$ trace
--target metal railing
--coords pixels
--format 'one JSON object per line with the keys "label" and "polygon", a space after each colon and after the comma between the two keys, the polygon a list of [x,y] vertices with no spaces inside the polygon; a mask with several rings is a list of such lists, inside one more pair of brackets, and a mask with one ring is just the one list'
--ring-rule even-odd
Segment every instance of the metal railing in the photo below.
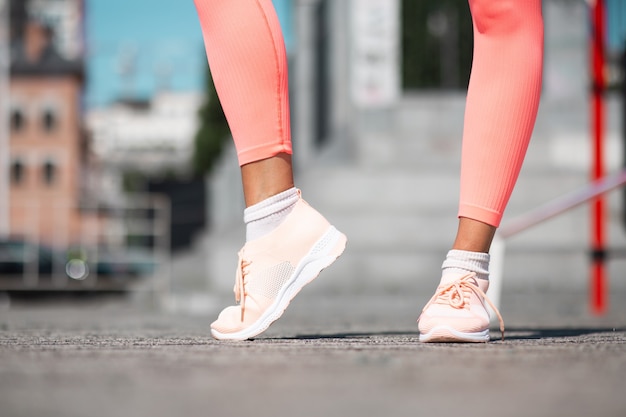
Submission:
{"label": "metal railing", "polygon": [[13,236],[0,240],[0,291],[73,291],[150,290],[163,299],[168,295],[171,288],[170,253],[170,202],[165,196],[151,194],[130,195],[114,206],[84,205],[77,207],[62,201],[31,201],[13,204],[12,211],[20,219],[14,219]]}
{"label": "metal railing", "polygon": [[501,298],[504,263],[506,248],[506,240],[549,219],[566,212],[576,207],[595,199],[612,190],[626,185],[626,169],[618,173],[593,182],[579,190],[566,194],[513,219],[500,227],[495,236],[491,247],[490,278],[489,296],[495,306],[499,308]]}

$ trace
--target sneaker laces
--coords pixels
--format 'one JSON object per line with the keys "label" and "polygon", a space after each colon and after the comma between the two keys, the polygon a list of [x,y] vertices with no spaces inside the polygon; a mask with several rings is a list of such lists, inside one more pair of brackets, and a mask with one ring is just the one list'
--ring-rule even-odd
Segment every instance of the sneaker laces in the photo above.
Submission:
{"label": "sneaker laces", "polygon": [[235,298],[236,302],[239,303],[241,311],[241,321],[244,322],[245,303],[245,299],[247,294],[245,290],[245,277],[249,271],[247,269],[251,262],[244,259],[243,254],[243,249],[238,254],[238,266],[236,272],[236,279],[234,288]]}
{"label": "sneaker laces", "polygon": [[470,303],[471,291],[484,299],[495,313],[499,321],[502,340],[504,340],[504,333],[505,331],[503,318],[498,310],[483,290],[479,286],[475,284],[476,274],[472,272],[460,277],[460,278],[447,284],[439,286],[433,296],[423,309],[422,314],[432,303],[445,304],[457,309],[465,308]]}

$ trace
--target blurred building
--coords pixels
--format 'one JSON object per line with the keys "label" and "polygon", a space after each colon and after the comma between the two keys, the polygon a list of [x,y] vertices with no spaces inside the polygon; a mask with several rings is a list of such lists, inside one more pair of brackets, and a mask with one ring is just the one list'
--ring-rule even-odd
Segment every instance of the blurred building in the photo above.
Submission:
{"label": "blurred building", "polygon": [[84,63],[80,51],[82,16],[82,1],[72,0],[11,1],[11,48],[9,121],[10,125],[10,234],[26,236],[52,244],[65,243],[79,238],[83,214],[77,208],[82,198],[82,180],[85,170],[86,155],[85,138],[82,122],[81,98],[84,86]]}
{"label": "blurred building", "polygon": [[120,100],[106,107],[91,109],[87,115],[86,122],[90,137],[91,147],[99,171],[97,188],[103,193],[101,197],[109,201],[121,198],[123,190],[123,173],[139,173],[153,178],[168,174],[187,176],[191,169],[191,160],[194,148],[194,139],[198,126],[198,112],[204,96],[197,92],[160,92],[149,100]]}
{"label": "blurred building", "polygon": [[16,39],[20,38],[27,23],[32,20],[39,22],[49,28],[54,34],[52,44],[59,55],[67,59],[81,59],[84,52],[84,0],[11,0],[11,38]]}

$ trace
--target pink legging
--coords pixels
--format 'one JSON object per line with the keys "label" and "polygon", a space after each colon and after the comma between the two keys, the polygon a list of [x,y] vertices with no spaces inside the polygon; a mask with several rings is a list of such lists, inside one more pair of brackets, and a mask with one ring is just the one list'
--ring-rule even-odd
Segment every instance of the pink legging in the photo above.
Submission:
{"label": "pink legging", "polygon": [[[534,126],[540,98],[543,51],[543,25],[540,0],[469,0],[474,26],[474,58],[468,91],[463,138],[459,216],[474,219],[498,227],[519,174]],[[195,0],[204,38],[209,63],[218,94],[234,138],[240,165],[267,158],[282,152],[292,153],[291,145],[286,54],[281,29],[271,0]]]}

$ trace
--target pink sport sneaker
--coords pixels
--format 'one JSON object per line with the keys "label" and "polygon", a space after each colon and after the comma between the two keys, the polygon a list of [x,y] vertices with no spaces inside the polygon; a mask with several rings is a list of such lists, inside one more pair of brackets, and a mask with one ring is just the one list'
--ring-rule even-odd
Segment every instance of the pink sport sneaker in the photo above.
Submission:
{"label": "pink sport sneaker", "polygon": [[420,335],[418,339],[422,342],[486,342],[490,340],[489,333],[490,318],[485,305],[485,301],[489,304],[498,317],[502,334],[504,340],[504,325],[501,315],[485,294],[489,284],[488,280],[477,279],[473,272],[456,278],[443,278],[434,295],[426,305],[418,319],[418,324]]}
{"label": "pink sport sneaker", "polygon": [[317,277],[322,270],[334,262],[344,251],[347,238],[301,198],[282,224],[270,234],[249,242],[240,250],[234,292],[238,305],[228,307],[221,312],[217,320],[211,324],[211,333],[216,339],[233,340],[243,340],[251,338],[263,332],[280,317],[291,301],[303,287]]}

